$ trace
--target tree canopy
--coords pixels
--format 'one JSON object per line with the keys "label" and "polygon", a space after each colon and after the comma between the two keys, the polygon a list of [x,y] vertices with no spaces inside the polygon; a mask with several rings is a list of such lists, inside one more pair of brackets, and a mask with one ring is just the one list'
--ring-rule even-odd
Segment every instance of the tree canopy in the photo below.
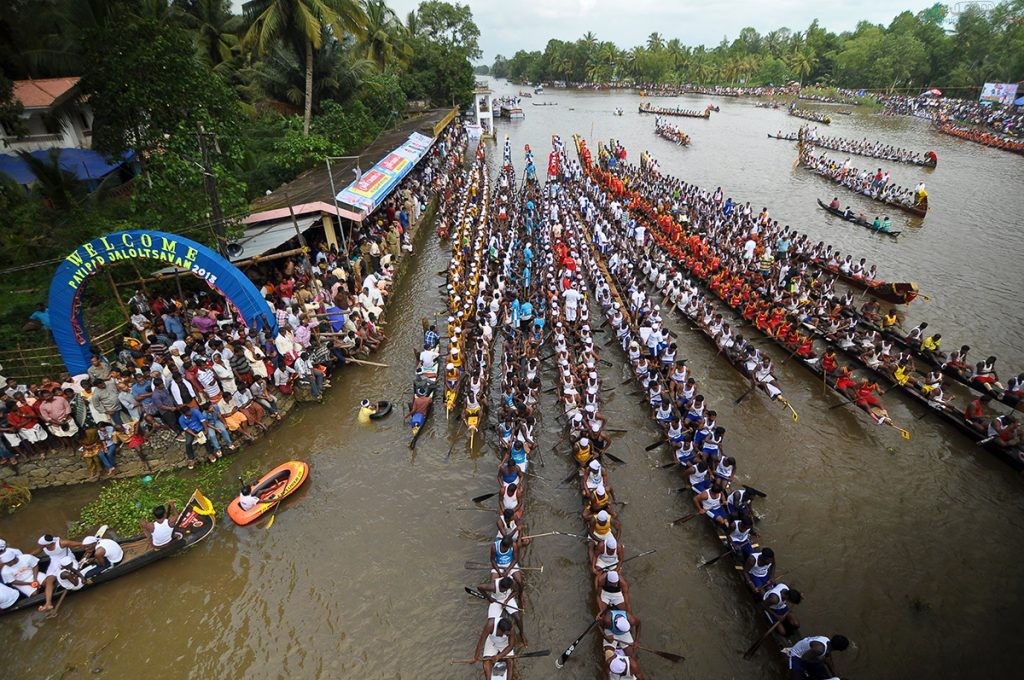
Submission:
{"label": "tree canopy", "polygon": [[511,57],[497,56],[491,67],[492,75],[520,81],[620,82],[721,85],[777,85],[793,80],[850,88],[882,89],[915,93],[924,87],[937,86],[952,96],[973,97],[986,81],[1016,82],[1024,79],[1024,0],[1005,0],[989,8],[982,4],[967,4],[955,15],[947,5],[937,4],[916,14],[908,11],[900,13],[886,26],[862,21],[853,31],[833,33],[814,20],[803,31],[782,27],[763,35],[753,28],[742,28],[733,40],[724,39],[718,46],[686,46],[666,33],[652,32],[641,45],[623,49],[590,33],[573,42],[550,39],[543,51],[519,51]]}

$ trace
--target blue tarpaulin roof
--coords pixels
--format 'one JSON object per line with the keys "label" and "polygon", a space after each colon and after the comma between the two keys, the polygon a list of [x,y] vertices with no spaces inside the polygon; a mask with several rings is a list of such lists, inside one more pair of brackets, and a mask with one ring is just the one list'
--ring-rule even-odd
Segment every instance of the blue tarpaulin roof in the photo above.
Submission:
{"label": "blue tarpaulin roof", "polygon": [[[59,163],[61,168],[72,173],[80,180],[85,181],[101,179],[134,157],[134,152],[128,151],[122,159],[113,158],[109,160],[97,151],[82,149],[60,149]],[[25,162],[17,155],[0,154],[0,173],[6,174],[22,185],[29,185],[35,181],[35,177]],[[34,157],[48,163],[50,150],[40,150],[30,153]]]}
{"label": "blue tarpaulin roof", "polygon": [[1024,106],[1024,96],[1022,96],[1018,98],[1012,103],[1017,106]]}

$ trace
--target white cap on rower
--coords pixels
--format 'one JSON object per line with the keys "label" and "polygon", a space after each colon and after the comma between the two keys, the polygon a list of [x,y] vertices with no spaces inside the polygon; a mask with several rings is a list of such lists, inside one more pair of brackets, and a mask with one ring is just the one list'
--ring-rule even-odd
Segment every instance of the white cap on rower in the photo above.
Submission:
{"label": "white cap on rower", "polygon": [[579,441],[579,445],[582,447],[586,447],[590,445],[590,441],[588,437],[582,437]]}
{"label": "white cap on rower", "polygon": [[455,366],[454,364],[449,362],[449,363],[446,364],[446,369],[450,370],[455,368]]}
{"label": "white cap on rower", "polygon": [[596,406],[593,404],[588,404],[585,408],[585,410],[589,413],[594,413],[596,410]]}
{"label": "white cap on rower", "polygon": [[19,556],[19,552],[12,548],[8,548],[2,553],[0,553],[0,563],[6,563],[12,561]]}
{"label": "white cap on rower", "polygon": [[614,584],[619,582],[619,573],[616,571],[609,571],[607,574],[607,581]]}
{"label": "white cap on rower", "polygon": [[610,518],[608,512],[602,509],[597,515],[597,520],[600,522],[607,522]]}
{"label": "white cap on rower", "polygon": [[617,550],[617,541],[614,535],[610,533],[605,540],[605,546],[607,550],[612,551]]}
{"label": "white cap on rower", "polygon": [[598,495],[604,495],[606,491],[605,487],[604,487],[603,483],[599,483],[595,490]]}
{"label": "white cap on rower", "polygon": [[1,553],[7,549],[7,544],[5,540],[4,539],[0,539],[0,553]]}
{"label": "white cap on rower", "polygon": [[98,539],[95,535],[91,535],[85,537],[82,541],[82,545],[92,545],[98,543]]}
{"label": "white cap on rower", "polygon": [[602,468],[600,464],[597,460],[593,460],[589,463],[589,467],[591,470],[598,471]]}
{"label": "white cap on rower", "polygon": [[58,540],[56,537],[50,537],[51,541],[47,539],[47,535],[44,535],[39,538],[37,542],[39,546],[45,546],[55,542]]}
{"label": "white cap on rower", "polygon": [[[617,674],[621,674],[625,673],[627,669],[627,665],[623,658],[615,655],[611,660],[609,664],[609,672]],[[617,572],[610,572],[609,577],[613,575],[617,576]]]}
{"label": "white cap on rower", "polygon": [[360,404],[362,408],[366,408],[370,406],[370,404],[369,400],[365,399],[363,399]]}
{"label": "white cap on rower", "polygon": [[627,617],[623,614],[616,616],[613,620],[613,629],[619,633],[626,633],[630,631],[631,627]]}

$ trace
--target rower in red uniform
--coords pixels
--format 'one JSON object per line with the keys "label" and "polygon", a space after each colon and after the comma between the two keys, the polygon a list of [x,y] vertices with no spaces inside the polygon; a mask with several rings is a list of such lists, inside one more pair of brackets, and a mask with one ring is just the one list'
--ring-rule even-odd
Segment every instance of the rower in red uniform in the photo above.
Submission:
{"label": "rower in red uniform", "polygon": [[835,373],[838,366],[837,357],[835,350],[831,349],[826,350],[822,357],[822,366],[825,372],[830,375]]}
{"label": "rower in red uniform", "polygon": [[838,375],[836,379],[835,387],[848,396],[853,396],[852,391],[856,386],[856,382],[852,377],[852,370],[847,366],[840,366],[838,370]]}

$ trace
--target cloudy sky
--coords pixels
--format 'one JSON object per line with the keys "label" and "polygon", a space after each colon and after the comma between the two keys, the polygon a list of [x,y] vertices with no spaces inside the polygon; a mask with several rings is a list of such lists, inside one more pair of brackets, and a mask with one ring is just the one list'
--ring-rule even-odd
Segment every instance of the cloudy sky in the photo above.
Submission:
{"label": "cloudy sky", "polygon": [[[762,34],[780,27],[803,30],[816,17],[824,27],[836,32],[853,29],[860,20],[886,24],[902,10],[918,11],[934,4],[935,0],[824,0],[720,0],[462,0],[462,4],[468,4],[481,31],[482,63],[490,64],[498,53],[509,57],[519,49],[542,50],[548,39],[575,40],[587,31],[593,31],[600,40],[611,40],[621,48],[643,43],[652,31],[658,31],[667,39],[678,38],[686,45],[717,45],[725,35],[731,42],[743,27],[752,26]],[[419,0],[386,0],[401,18],[419,5]],[[242,0],[233,0],[237,10]]]}

